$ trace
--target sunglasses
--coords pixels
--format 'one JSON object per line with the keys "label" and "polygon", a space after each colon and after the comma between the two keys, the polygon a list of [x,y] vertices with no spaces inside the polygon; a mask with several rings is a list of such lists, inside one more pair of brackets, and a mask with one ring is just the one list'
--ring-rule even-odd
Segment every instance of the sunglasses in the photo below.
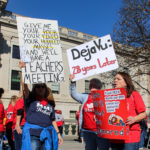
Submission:
{"label": "sunglasses", "polygon": [[34,88],[45,88],[45,86],[43,85],[38,85]]}

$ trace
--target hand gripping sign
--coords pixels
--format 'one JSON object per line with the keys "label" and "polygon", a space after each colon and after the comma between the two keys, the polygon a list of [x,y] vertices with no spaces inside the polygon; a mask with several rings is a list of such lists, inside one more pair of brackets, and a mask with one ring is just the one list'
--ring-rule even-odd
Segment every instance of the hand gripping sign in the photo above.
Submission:
{"label": "hand gripping sign", "polygon": [[128,116],[127,105],[126,97],[126,93],[125,89],[105,89],[107,90],[102,90],[96,91],[92,93],[93,99],[94,107],[96,118],[97,128],[98,136],[105,138],[112,139],[121,139],[123,140],[127,138],[129,131],[128,126],[126,126],[126,123],[125,123]]}
{"label": "hand gripping sign", "polygon": [[105,72],[116,69],[118,68],[118,64],[114,50],[110,35],[106,35],[106,36],[93,40],[89,42],[75,47],[67,50],[68,60],[71,74],[75,74],[75,78],[74,81],[87,77],[97,74]]}

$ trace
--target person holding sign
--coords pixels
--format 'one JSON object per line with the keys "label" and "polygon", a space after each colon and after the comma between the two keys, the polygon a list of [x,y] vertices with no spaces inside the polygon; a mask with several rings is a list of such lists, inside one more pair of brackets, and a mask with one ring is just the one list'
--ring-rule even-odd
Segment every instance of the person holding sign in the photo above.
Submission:
{"label": "person holding sign", "polygon": [[127,93],[127,104],[128,116],[125,124],[129,126],[129,134],[127,139],[125,140],[111,140],[111,146],[112,150],[139,150],[139,146],[140,136],[141,132],[139,122],[146,117],[145,106],[142,98],[138,92],[136,91],[129,74],[124,72],[118,72],[115,77],[114,82],[114,87],[117,88],[125,88]]}
{"label": "person holding sign", "polygon": [[82,107],[80,112],[79,121],[79,129],[83,131],[83,136],[85,143],[85,150],[109,150],[109,143],[107,139],[104,139],[97,136],[96,118],[95,115],[94,110],[93,101],[91,93],[92,91],[101,89],[102,85],[100,80],[95,78],[90,80],[90,86],[89,84],[90,94],[82,94],[77,92],[76,89],[76,85],[74,81],[73,83],[73,79],[76,77],[74,75],[70,75],[71,85],[70,87],[71,93],[72,98],[79,102],[80,103],[82,103]]}
{"label": "person holding sign", "polygon": [[[24,102],[26,114],[26,121],[23,130],[22,150],[58,150],[58,141],[60,145],[61,143],[62,145],[63,141],[60,134],[55,120],[54,101],[51,100],[47,97],[51,97],[52,94],[45,83],[35,84],[34,84],[31,93],[29,90],[27,84],[22,83],[23,92],[24,98]],[[26,67],[24,66],[26,65],[22,62],[19,63],[20,68]]]}

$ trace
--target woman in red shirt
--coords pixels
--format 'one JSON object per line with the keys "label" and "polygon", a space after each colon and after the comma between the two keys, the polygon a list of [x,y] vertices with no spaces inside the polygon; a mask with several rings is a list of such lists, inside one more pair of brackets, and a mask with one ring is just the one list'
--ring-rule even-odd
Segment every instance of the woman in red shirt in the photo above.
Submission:
{"label": "woman in red shirt", "polygon": [[111,146],[112,150],[139,150],[139,146],[140,136],[141,132],[139,122],[146,117],[145,106],[143,101],[139,93],[136,91],[131,79],[130,75],[124,72],[118,72],[115,77],[114,82],[114,87],[117,88],[126,88],[127,96],[127,101],[128,117],[126,123],[128,126],[129,124],[129,134],[128,139],[124,140],[117,140],[111,141]]}
{"label": "woman in red shirt", "polygon": [[24,103],[22,93],[21,91],[19,94],[19,98],[16,103],[14,110],[14,114],[13,127],[12,126],[13,130],[15,143],[15,150],[21,150],[22,142],[22,129],[25,123],[25,118]]}
{"label": "woman in red shirt", "polygon": [[73,99],[82,104],[82,105],[79,117],[79,128],[82,132],[83,133],[83,137],[85,144],[85,150],[109,150],[109,142],[107,139],[101,138],[97,136],[97,132],[96,119],[94,110],[93,99],[91,92],[96,90],[100,90],[102,86],[102,84],[100,80],[95,78],[91,79],[90,82],[89,87],[90,91],[89,95],[88,93],[81,94],[83,93],[78,93],[76,90],[76,83],[72,81],[75,77],[75,75],[70,75],[70,79],[71,83],[70,88],[71,95]]}
{"label": "woman in red shirt", "polygon": [[10,103],[8,107],[7,112],[6,125],[5,123],[6,129],[6,136],[8,140],[8,143],[11,148],[11,150],[14,150],[15,149],[14,145],[13,136],[12,128],[13,120],[14,116],[13,118],[14,112],[14,108],[16,104],[16,102],[18,98],[18,97],[14,95],[14,96],[11,97]]}
{"label": "woman in red shirt", "polygon": [[4,130],[3,120],[5,116],[3,103],[2,102],[1,98],[4,92],[4,89],[2,88],[0,88],[0,150],[3,148],[3,136],[5,129]]}

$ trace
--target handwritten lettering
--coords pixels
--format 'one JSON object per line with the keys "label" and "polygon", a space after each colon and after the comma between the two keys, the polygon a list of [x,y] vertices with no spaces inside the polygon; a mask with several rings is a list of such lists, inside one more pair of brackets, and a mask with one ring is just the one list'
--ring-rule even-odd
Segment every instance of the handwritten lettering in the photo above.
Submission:
{"label": "handwritten lettering", "polygon": [[88,71],[92,70],[97,68],[96,65],[92,65],[94,66],[91,66],[80,68],[80,66],[71,67],[73,68],[73,74],[78,74],[82,72],[83,72],[83,75],[86,75]]}
{"label": "handwritten lettering", "polygon": [[106,56],[106,62],[105,62],[102,64],[101,64],[99,59],[97,59],[98,64],[100,68],[102,68],[110,65],[115,64],[115,62],[118,60],[111,60],[110,62]]}
{"label": "handwritten lettering", "polygon": [[[45,20],[30,18],[21,17],[17,17],[17,21],[19,37],[19,41],[20,47],[24,47],[22,49],[22,54],[21,58],[25,63],[26,61],[26,66],[23,70],[23,78],[25,83],[33,83],[33,84],[37,83],[52,82],[56,82],[63,81],[64,79],[64,75],[63,73],[64,71],[62,63],[62,58],[60,40],[58,29],[57,21]],[[29,56],[27,57],[24,56]]]}
{"label": "handwritten lettering", "polygon": [[[95,45],[89,48],[89,46],[86,46],[86,48],[82,49],[81,50],[76,48],[72,49],[71,50],[72,55],[73,59],[73,60],[80,59],[78,58],[83,57],[85,61],[90,61],[92,57],[92,54],[95,54],[102,50],[105,50],[109,47],[112,47],[111,43],[108,47],[108,42],[107,44],[106,42],[103,46],[101,43],[101,39],[97,39],[99,40],[94,40],[93,43]],[[110,42],[110,40],[107,41]]]}

